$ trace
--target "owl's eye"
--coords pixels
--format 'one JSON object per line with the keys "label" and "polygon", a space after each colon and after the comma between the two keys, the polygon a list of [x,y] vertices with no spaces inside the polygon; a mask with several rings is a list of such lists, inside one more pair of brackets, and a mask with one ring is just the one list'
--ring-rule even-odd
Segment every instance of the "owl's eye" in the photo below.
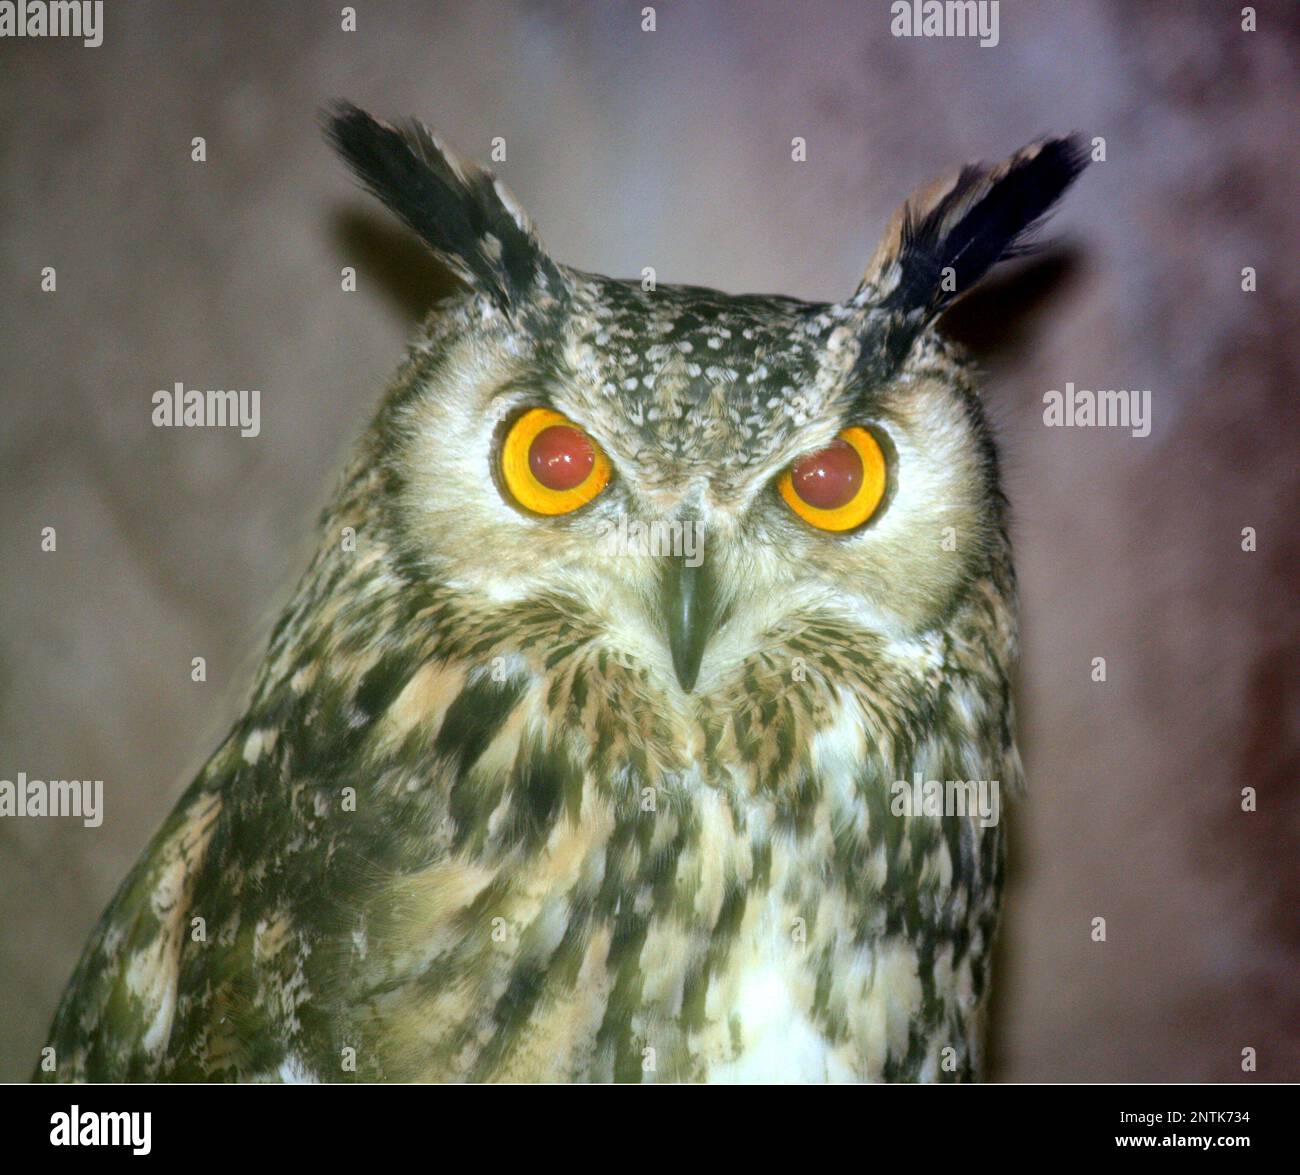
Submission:
{"label": "owl's eye", "polygon": [[500,449],[499,463],[501,479],[510,495],[522,508],[536,514],[552,516],[570,513],[594,499],[608,484],[611,473],[609,461],[589,435],[558,412],[540,407],[526,410],[510,425]]}
{"label": "owl's eye", "polygon": [[866,523],[877,510],[884,496],[887,483],[887,463],[879,442],[868,429],[854,426],[846,429],[826,448],[795,461],[780,477],[778,486],[781,496],[795,514],[818,529],[835,532],[850,531]]}

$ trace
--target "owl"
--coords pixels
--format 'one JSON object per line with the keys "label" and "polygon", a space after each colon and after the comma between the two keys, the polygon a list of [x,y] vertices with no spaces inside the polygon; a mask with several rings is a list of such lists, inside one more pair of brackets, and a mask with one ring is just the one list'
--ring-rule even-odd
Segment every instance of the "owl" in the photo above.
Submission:
{"label": "owl", "polygon": [[1010,684],[1017,644],[1014,573],[995,448],[968,362],[935,331],[936,316],[1025,240],[1085,165],[1078,138],[1042,139],[995,166],[968,165],[901,206],[851,297],[829,304],[604,278],[552,260],[520,206],[490,172],[463,163],[423,125],[391,125],[343,104],[326,115],[327,135],[359,178],[465,282],[420,332],[324,513],[316,556],[274,629],[246,709],[128,876],[90,940],[57,1013],[37,1075],[42,1080],[821,1082],[970,1080],[978,1077],[1004,860],[1000,802],[1021,787]]}

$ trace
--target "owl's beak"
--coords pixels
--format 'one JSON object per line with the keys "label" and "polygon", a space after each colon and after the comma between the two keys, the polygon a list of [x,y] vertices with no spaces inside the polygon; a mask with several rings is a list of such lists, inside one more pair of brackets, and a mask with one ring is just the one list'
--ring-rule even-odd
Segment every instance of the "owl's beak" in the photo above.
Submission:
{"label": "owl's beak", "polygon": [[714,582],[706,560],[699,558],[691,560],[681,554],[666,557],[660,596],[660,612],[667,632],[669,648],[675,673],[683,691],[691,692],[698,677],[704,651],[717,626],[719,614]]}

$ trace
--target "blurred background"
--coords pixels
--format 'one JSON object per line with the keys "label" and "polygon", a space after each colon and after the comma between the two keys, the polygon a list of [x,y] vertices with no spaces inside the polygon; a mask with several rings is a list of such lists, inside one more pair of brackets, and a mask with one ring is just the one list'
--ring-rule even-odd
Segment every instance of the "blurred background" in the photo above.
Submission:
{"label": "blurred background", "polygon": [[[955,308],[947,324],[983,364],[1015,511],[1025,642],[1018,701],[1030,794],[1012,818],[1011,882],[996,990],[992,1077],[1020,1081],[1293,1080],[1300,1076],[1300,650],[1295,519],[1300,504],[1296,197],[1300,6],[1258,2],[1258,31],[1244,32],[1237,2],[1001,2],[998,41],[893,38],[888,3],[657,2],[655,32],[642,32],[644,3],[359,3],[354,33],[334,3],[105,4],[102,47],[65,40],[0,41],[0,697],[0,778],[103,778],[106,816],[97,830],[72,819],[0,819],[0,1079],[25,1079],[86,934],[154,829],[239,711],[271,622],[308,557],[315,517],[421,316],[450,280],[351,183],[318,134],[317,108],[340,95],[382,114],[423,116],[467,156],[486,161],[499,135],[508,157],[496,165],[562,261],[625,277],[653,264],[660,280],[831,300],[851,293],[892,209],[917,185],[965,159],[1002,157],[1042,132],[1081,129],[1107,144],[1052,223],[1048,247]],[[174,385],[261,389],[262,434],[153,428],[151,395]],[[1041,396],[1069,380],[1084,388],[1151,388],[1152,432],[1044,427]],[[356,293],[339,289],[345,265],[358,269]],[[57,528],[57,552],[40,551],[44,526]],[[191,681],[193,657],[207,658],[208,681]],[[807,162],[791,162],[793,137],[807,139]],[[43,267],[56,268],[57,292],[41,292]],[[191,162],[193,137],[206,139],[207,162]],[[1256,789],[1258,811],[1242,812],[1242,788]],[[1255,528],[1258,550],[1242,551],[1242,528]]]}

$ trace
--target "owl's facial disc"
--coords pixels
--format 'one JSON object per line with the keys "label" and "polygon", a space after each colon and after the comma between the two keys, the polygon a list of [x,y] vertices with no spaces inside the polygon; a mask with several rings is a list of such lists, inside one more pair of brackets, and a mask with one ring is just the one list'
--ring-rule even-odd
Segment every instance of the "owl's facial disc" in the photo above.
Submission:
{"label": "owl's facial disc", "polygon": [[791,644],[826,625],[873,640],[907,640],[936,623],[977,570],[998,519],[992,472],[982,455],[972,399],[944,355],[918,356],[903,379],[858,391],[803,384],[807,417],[789,417],[784,401],[748,381],[744,355],[700,344],[738,372],[733,384],[718,384],[718,374],[658,379],[641,401],[507,345],[491,332],[467,329],[417,367],[413,394],[395,401],[386,431],[398,494],[394,517],[408,566],[460,602],[478,626],[546,671],[561,672],[564,657],[617,656],[641,667],[667,706],[714,696],[761,661],[766,673],[780,670]]}

